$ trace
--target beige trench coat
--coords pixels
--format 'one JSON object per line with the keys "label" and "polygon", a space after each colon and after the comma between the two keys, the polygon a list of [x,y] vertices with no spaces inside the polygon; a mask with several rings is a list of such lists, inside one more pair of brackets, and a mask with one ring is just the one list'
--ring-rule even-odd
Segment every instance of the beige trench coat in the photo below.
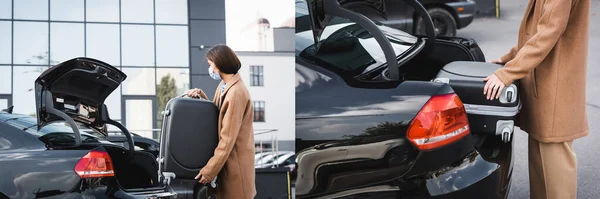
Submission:
{"label": "beige trench coat", "polygon": [[507,54],[501,57],[506,66],[494,72],[505,85],[520,79],[522,91],[521,93],[523,105],[520,115],[519,126],[533,138],[542,142],[563,142],[580,138],[588,134],[588,125],[586,111],[586,72],[589,28],[590,0],[530,0],[519,30],[518,44]]}
{"label": "beige trench coat", "polygon": [[[239,74],[234,75],[232,80],[227,84],[223,95],[221,95],[221,86],[224,82],[220,83],[213,99],[214,103],[219,107],[219,118],[218,122],[219,134],[219,142],[213,156],[206,165],[200,172],[204,176],[212,180],[218,175],[217,181],[218,185],[216,190],[209,189],[208,194],[216,192],[217,199],[247,199],[254,198],[256,194],[255,183],[255,174],[254,153],[255,147],[253,127],[253,109],[250,95]],[[201,97],[206,98],[206,96],[203,92]]]}

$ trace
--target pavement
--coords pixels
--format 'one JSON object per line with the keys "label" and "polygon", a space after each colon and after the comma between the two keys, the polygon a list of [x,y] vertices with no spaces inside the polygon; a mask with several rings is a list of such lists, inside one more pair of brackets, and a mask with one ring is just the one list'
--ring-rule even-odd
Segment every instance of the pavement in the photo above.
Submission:
{"label": "pavement", "polygon": [[[600,152],[599,148],[600,138],[600,58],[600,50],[600,0],[592,0],[590,30],[589,51],[587,73],[587,109],[590,134],[583,138],[573,141],[578,161],[578,198],[584,199],[589,198],[600,198],[600,171]],[[472,24],[457,32],[457,36],[476,39],[486,56],[487,60],[498,58],[508,52],[510,48],[516,44],[519,25],[527,5],[528,0],[500,0],[500,18],[478,18]],[[517,129],[514,136],[515,148],[514,158],[515,162],[513,174],[512,186],[509,198],[529,198],[529,191],[527,141],[527,133]]]}

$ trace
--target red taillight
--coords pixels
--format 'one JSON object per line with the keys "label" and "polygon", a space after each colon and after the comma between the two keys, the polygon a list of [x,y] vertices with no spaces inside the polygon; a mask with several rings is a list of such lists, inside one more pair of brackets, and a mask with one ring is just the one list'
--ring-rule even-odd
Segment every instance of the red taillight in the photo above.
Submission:
{"label": "red taillight", "polygon": [[463,103],[456,94],[446,94],[444,95],[433,96],[420,111],[414,119],[408,129],[407,136],[410,141],[421,150],[425,150],[437,148],[451,143],[461,138],[470,133],[469,125],[466,112]]}
{"label": "red taillight", "polygon": [[82,178],[91,178],[106,177],[110,177],[114,176],[114,171],[111,159],[108,153],[104,151],[98,151],[92,150],[82,158],[79,161],[76,165],[74,169],[77,174]]}

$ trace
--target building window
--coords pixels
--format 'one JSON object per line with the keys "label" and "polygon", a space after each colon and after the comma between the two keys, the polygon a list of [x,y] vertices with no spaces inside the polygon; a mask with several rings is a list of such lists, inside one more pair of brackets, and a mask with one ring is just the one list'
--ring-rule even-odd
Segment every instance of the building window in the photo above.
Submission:
{"label": "building window", "polygon": [[254,66],[250,66],[250,70],[251,86],[264,86],[263,70],[263,66],[262,66],[252,65]]}
{"label": "building window", "polygon": [[263,101],[255,101],[253,102],[254,116],[254,122],[265,122],[265,102]]}

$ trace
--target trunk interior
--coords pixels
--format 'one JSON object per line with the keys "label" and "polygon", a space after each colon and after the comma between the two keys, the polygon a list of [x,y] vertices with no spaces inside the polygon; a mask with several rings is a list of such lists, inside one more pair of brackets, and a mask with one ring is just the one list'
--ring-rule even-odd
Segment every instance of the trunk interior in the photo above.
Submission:
{"label": "trunk interior", "polygon": [[119,184],[124,190],[138,189],[142,189],[162,187],[162,184],[158,180],[158,166],[155,156],[147,152],[139,151],[135,151],[131,157],[128,156],[127,150],[121,147],[104,146],[112,159],[116,177]]}
{"label": "trunk interior", "polygon": [[429,81],[435,78],[439,71],[447,64],[454,61],[486,61],[484,60],[473,60],[470,54],[473,53],[468,51],[467,46],[457,43],[465,39],[456,38],[454,39],[438,39],[435,47],[431,54],[427,55],[423,54],[419,54],[401,67],[401,70],[405,70],[407,80],[425,81]]}

